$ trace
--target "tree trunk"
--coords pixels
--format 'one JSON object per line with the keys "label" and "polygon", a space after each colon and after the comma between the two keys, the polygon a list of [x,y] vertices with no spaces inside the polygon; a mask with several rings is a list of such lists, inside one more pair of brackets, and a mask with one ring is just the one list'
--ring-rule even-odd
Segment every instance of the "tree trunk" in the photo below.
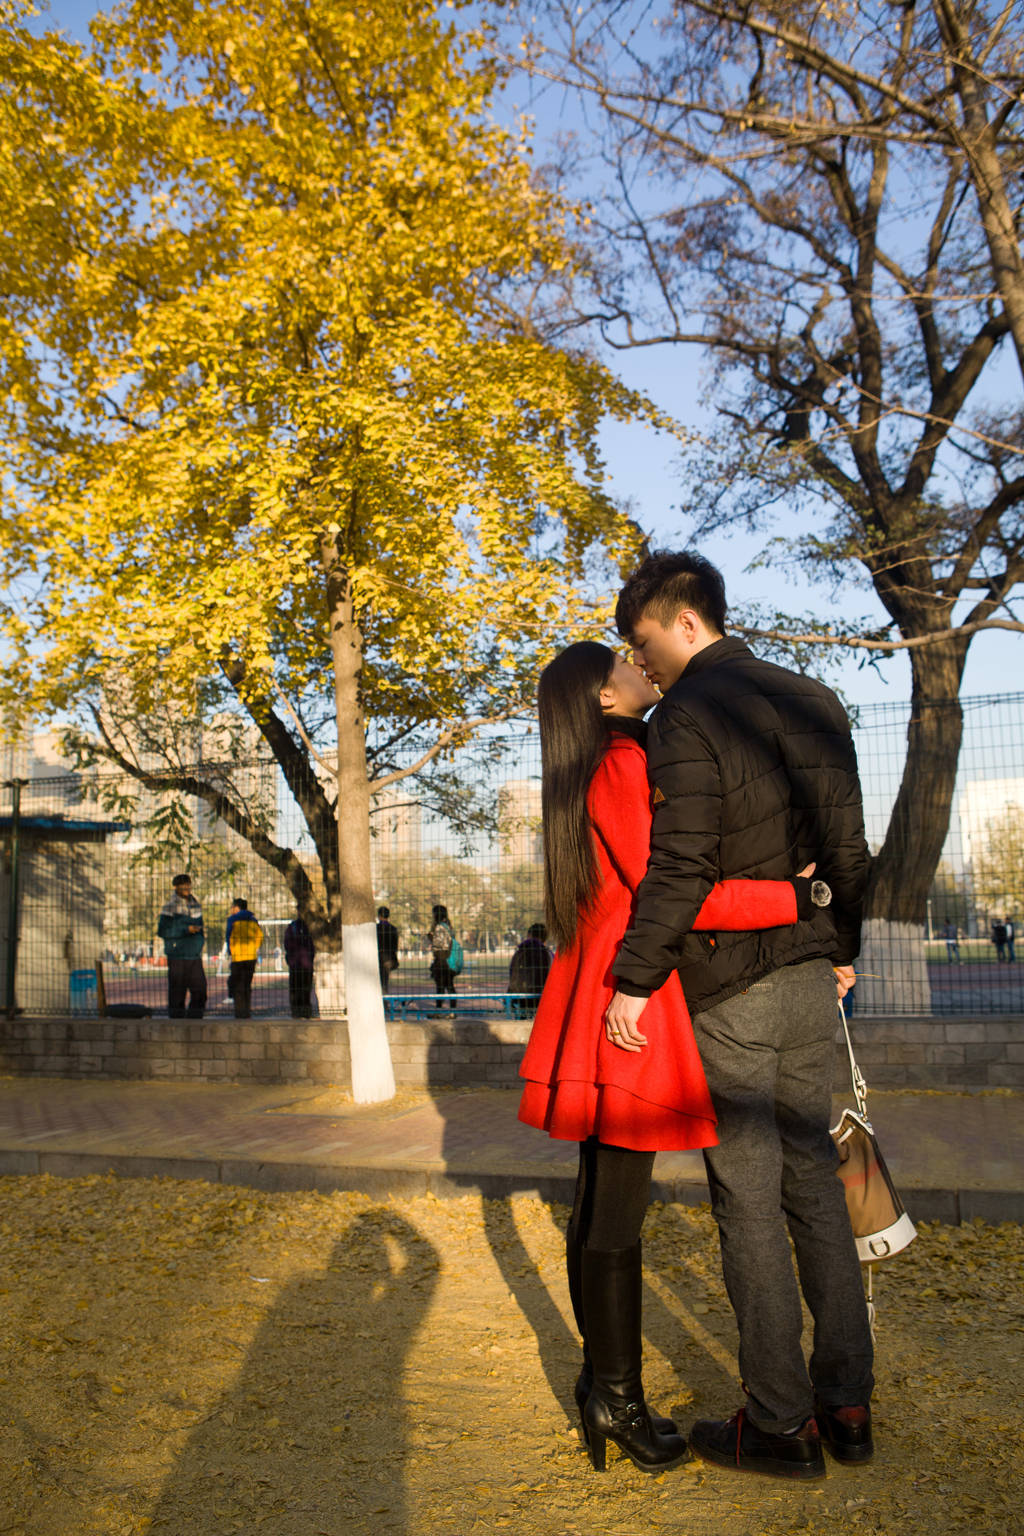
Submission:
{"label": "tree trunk", "polygon": [[315,973],[315,984],[318,1009],[321,1017],[342,1017],[346,1012],[345,960],[342,949],[327,949],[322,938],[316,950]]}
{"label": "tree trunk", "polygon": [[370,805],[365,742],[365,726],[359,693],[363,640],[357,625],[348,578],[333,539],[325,538],[322,553],[326,572],[331,651],[333,657],[338,744],[337,821],[345,1000],[350,1044],[352,1091],[356,1102],[377,1102],[394,1097],[395,1085],[378,971],[370,852]]}
{"label": "tree trunk", "polygon": [[883,845],[871,862],[855,1000],[856,1011],[879,1015],[898,1010],[929,1013],[931,1001],[923,938],[927,901],[948,831],[962,735],[962,708],[958,697],[968,642],[951,637],[950,641],[911,650],[912,700],[904,772]]}
{"label": "tree trunk", "polygon": [[[1015,216],[1008,191],[995,132],[988,116],[985,98],[986,69],[973,56],[969,37],[951,0],[935,0],[934,10],[952,68],[963,115],[963,133],[958,146],[966,156],[992,263],[993,275],[1008,319],[1020,370],[1024,378],[1024,266]],[[997,107],[1002,105],[1001,92],[996,98]]]}

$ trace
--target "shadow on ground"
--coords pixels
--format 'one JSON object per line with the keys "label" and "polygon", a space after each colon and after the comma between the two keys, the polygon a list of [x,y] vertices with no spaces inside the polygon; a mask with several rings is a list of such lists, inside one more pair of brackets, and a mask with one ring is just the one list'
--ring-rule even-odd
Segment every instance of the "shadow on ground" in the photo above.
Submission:
{"label": "shadow on ground", "polygon": [[[353,1529],[404,1535],[408,1529],[405,1468],[410,1434],[402,1380],[410,1343],[429,1308],[438,1277],[438,1257],[433,1247],[394,1211],[377,1206],[357,1216],[334,1248],[325,1269],[288,1283],[261,1326],[235,1380],[190,1437],[153,1510],[150,1530],[176,1536],[196,1533],[259,1532],[271,1536],[350,1536]],[[375,1436],[365,1435],[367,1419],[375,1426]]]}
{"label": "shadow on ground", "polygon": [[[649,1249],[645,1254],[644,1336],[672,1369],[660,1374],[659,1387],[673,1396],[658,1402],[652,1389],[653,1375],[644,1365],[648,1392],[660,1410],[673,1413],[684,1425],[714,1407],[716,1416],[733,1410],[739,1389],[734,1367],[735,1335],[730,1309],[708,1304],[707,1267],[718,1277],[718,1250],[704,1244],[692,1263],[683,1261],[660,1267]],[[498,1270],[536,1337],[541,1364],[555,1410],[569,1422],[578,1422],[573,1390],[581,1362],[581,1342],[575,1327],[564,1268],[548,1280],[541,1274],[517,1222],[515,1195],[482,1199],[483,1227]],[[659,1216],[663,1231],[670,1229],[676,1246],[687,1241],[688,1230],[675,1208],[666,1205]],[[450,1092],[435,1091],[433,1097],[447,1128],[441,1147],[447,1165],[453,1161],[448,1147],[447,1120],[454,1099]],[[473,1173],[448,1170],[447,1181],[470,1191],[481,1191],[481,1181]],[[563,1241],[568,1209],[551,1203],[546,1208]],[[491,1035],[490,1046],[499,1045],[498,1037]]]}

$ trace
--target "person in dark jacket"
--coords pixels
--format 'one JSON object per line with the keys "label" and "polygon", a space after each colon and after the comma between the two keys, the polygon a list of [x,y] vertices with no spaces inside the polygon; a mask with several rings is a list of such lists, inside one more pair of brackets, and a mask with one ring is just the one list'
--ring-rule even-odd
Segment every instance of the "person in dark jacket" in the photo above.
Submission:
{"label": "person in dark jacket", "polygon": [[386,994],[389,988],[390,976],[399,964],[398,948],[399,942],[399,930],[390,920],[390,909],[386,906],[382,906],[377,909],[376,935],[379,973],[382,992]]}
{"label": "person in dark jacket", "polygon": [[513,953],[510,964],[508,986],[508,993],[519,996],[519,1001],[512,1003],[514,1015],[521,1018],[528,1017],[534,1012],[552,964],[552,956],[546,945],[547,930],[545,923],[534,923],[528,930],[526,936]]}
{"label": "person in dark jacket", "polygon": [[[853,984],[868,860],[855,752],[846,715],[832,691],[812,679],[757,659],[743,642],[725,636],[725,589],[719,572],[699,555],[661,553],[644,560],[620,593],[615,621],[649,677],[664,694],[650,722],[647,748],[653,807],[652,850],[631,923],[612,968],[618,989],[605,1015],[608,1037],[628,1052],[645,1050],[641,1019],[647,1000],[673,969],[679,970],[718,1121],[719,1145],[704,1153],[729,1296],[737,1316],[746,1406],[728,1420],[699,1421],[690,1432],[692,1450],[718,1465],[802,1478],[823,1476],[822,1439],[838,1460],[861,1463],[871,1457],[872,1342],[861,1275],[829,1130],[837,1002]],[[832,893],[832,904],[793,926],[757,932],[696,934],[693,922],[713,883],[730,878],[780,878],[811,859]],[[793,1270],[789,1239],[796,1251],[800,1287],[816,1324],[809,1369],[802,1354],[800,1292]]]}
{"label": "person in dark jacket", "polygon": [[285,928],[283,942],[286,962],[289,973],[288,985],[290,1013],[293,1018],[310,1018],[312,1013],[312,992],[315,952],[315,945],[307,925],[300,912]]}
{"label": "person in dark jacket", "polygon": [[[180,873],[172,881],[172,896],[162,909],[158,921],[158,936],[163,940],[167,963],[168,989],[168,1013],[171,1018],[203,1018],[207,996],[207,981],[202,959],[205,938],[201,905],[192,893],[191,877]],[[186,994],[189,999],[186,1013]]]}

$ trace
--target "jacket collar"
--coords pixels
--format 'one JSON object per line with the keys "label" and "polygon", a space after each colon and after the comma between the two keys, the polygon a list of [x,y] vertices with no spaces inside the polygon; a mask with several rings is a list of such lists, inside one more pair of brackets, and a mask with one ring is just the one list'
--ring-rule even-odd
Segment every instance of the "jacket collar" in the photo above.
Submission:
{"label": "jacket collar", "polygon": [[704,670],[722,663],[737,659],[750,657],[752,653],[747,645],[737,638],[727,636],[711,643],[693,656],[677,683],[672,685],[673,689]]}
{"label": "jacket collar", "polygon": [[610,739],[616,735],[626,736],[644,746],[646,742],[647,730],[646,722],[635,718],[615,715],[606,715],[605,720]]}

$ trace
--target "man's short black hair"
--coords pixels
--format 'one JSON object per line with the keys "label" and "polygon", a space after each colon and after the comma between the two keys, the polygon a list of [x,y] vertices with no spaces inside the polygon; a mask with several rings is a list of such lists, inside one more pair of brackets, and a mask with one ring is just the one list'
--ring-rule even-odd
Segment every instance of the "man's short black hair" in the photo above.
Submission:
{"label": "man's short black hair", "polygon": [[172,887],[177,888],[186,884],[191,885],[192,881],[191,876],[186,873],[173,876],[172,883]]}
{"label": "man's short black hair", "polygon": [[377,910],[377,917],[380,919],[387,920],[390,915],[390,911],[389,907],[381,905]]}
{"label": "man's short black hair", "polygon": [[242,910],[248,910],[248,902],[246,898],[236,896],[233,900],[233,905]]}
{"label": "man's short black hair", "polygon": [[626,639],[631,638],[636,622],[646,615],[667,629],[682,609],[692,610],[710,630],[724,635],[727,610],[724,581],[718,569],[707,559],[693,552],[657,551],[646,558],[627,579],[619,595],[615,615],[618,631]]}

